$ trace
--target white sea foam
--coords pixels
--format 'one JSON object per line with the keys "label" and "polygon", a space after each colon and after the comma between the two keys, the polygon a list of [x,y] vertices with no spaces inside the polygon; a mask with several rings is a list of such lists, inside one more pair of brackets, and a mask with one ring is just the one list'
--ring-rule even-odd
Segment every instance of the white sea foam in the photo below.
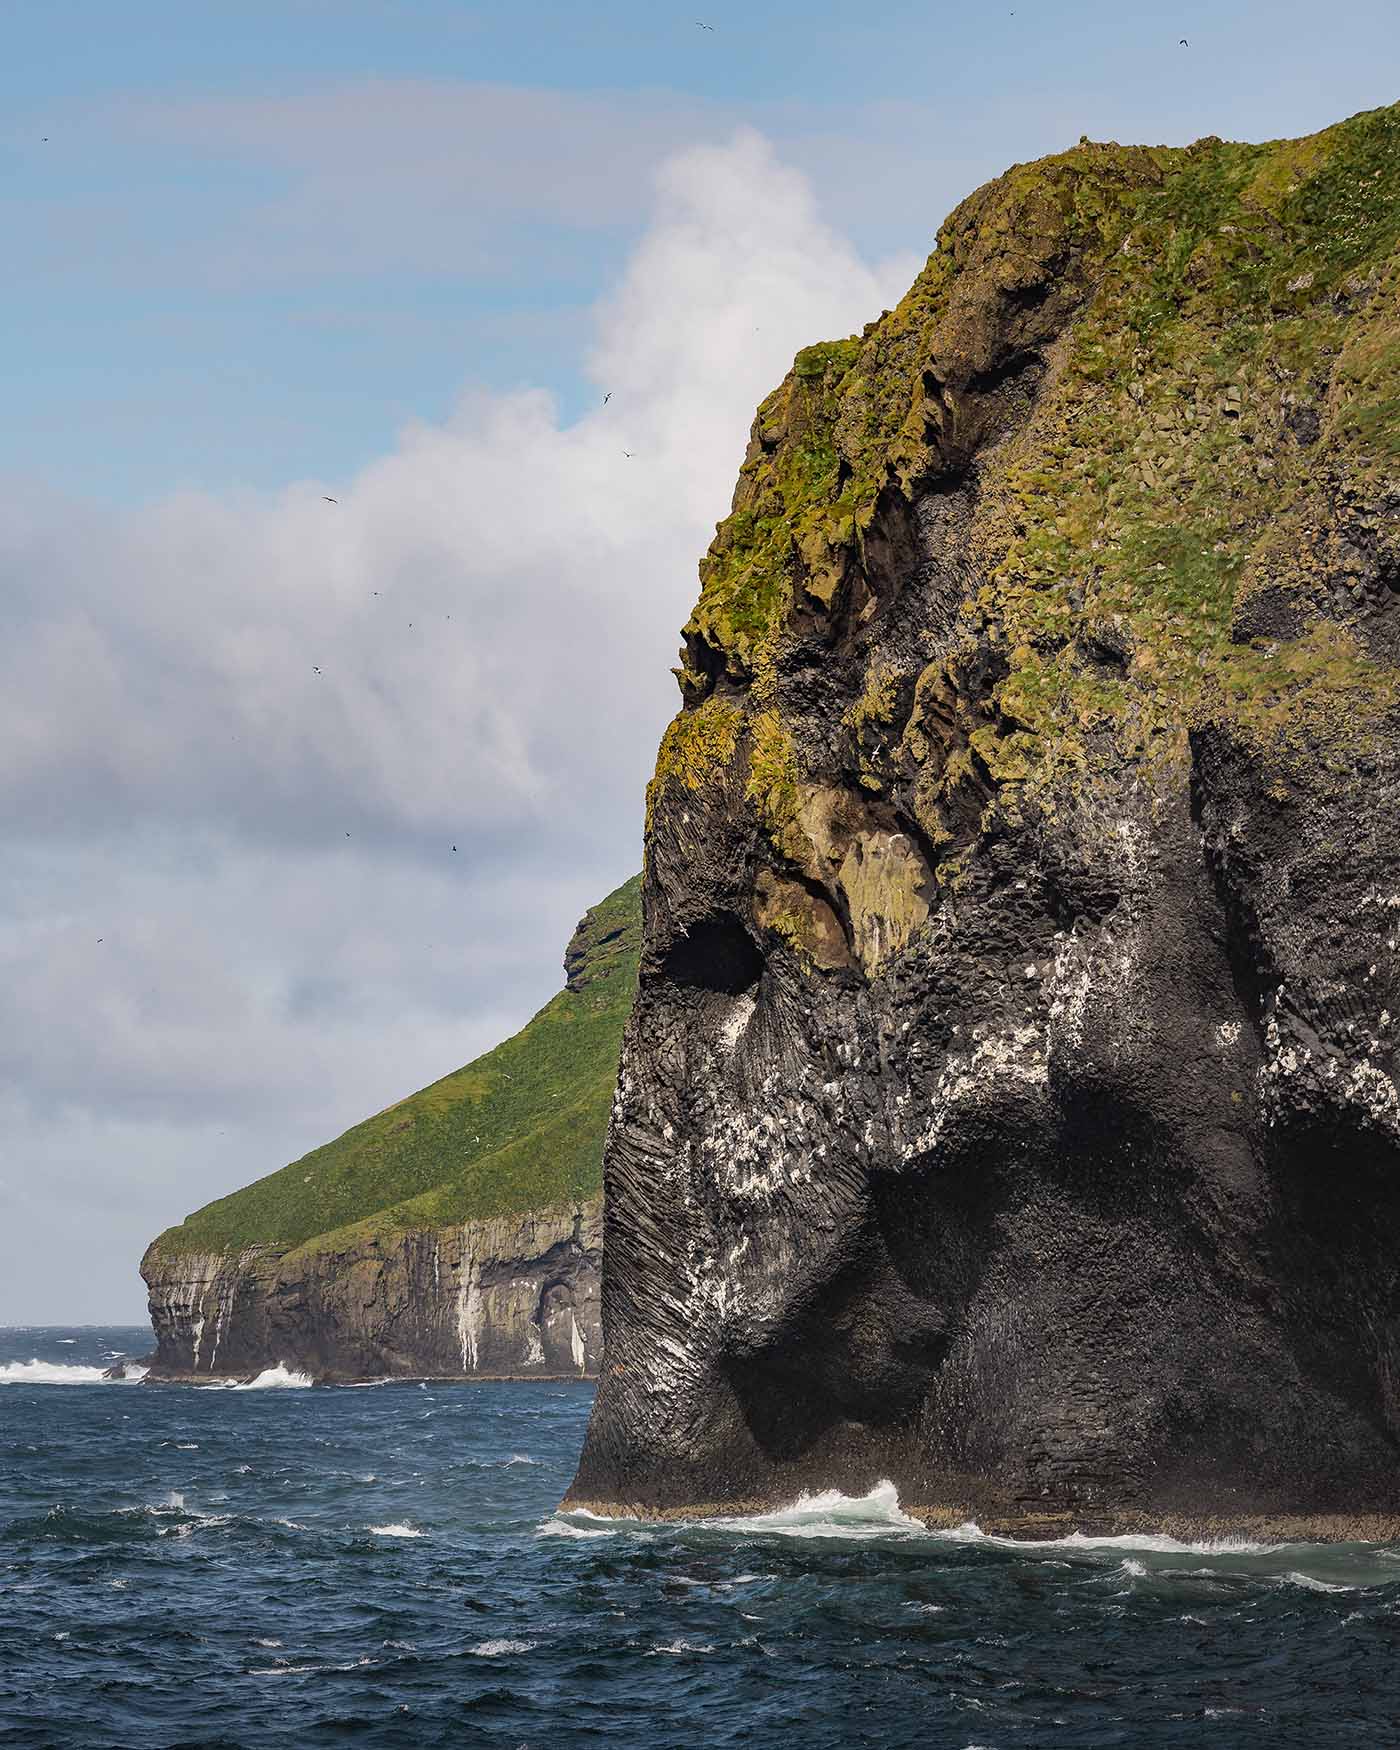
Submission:
{"label": "white sea foam", "polygon": [[505,1463],[505,1468],[518,1465],[532,1466],[537,1465],[538,1461],[527,1455],[517,1454],[512,1455]]}
{"label": "white sea foam", "polygon": [[1323,1593],[1339,1593],[1355,1590],[1353,1586],[1340,1583],[1326,1581],[1297,1570],[1291,1570],[1283,1576],[1285,1582],[1307,1590]]}
{"label": "white sea foam", "polygon": [[124,1379],[110,1380],[102,1368],[70,1363],[48,1362],[33,1358],[26,1362],[16,1362],[0,1365],[0,1384],[91,1385],[137,1383],[145,1374],[145,1367],[127,1366]]}
{"label": "white sea foam", "polygon": [[377,1526],[368,1527],[369,1532],[377,1536],[414,1539],[420,1538],[425,1534],[420,1530],[400,1521]]}
{"label": "white sea foam", "polygon": [[310,1375],[290,1370],[280,1360],[275,1366],[264,1370],[251,1380],[243,1381],[219,1381],[196,1389],[224,1389],[243,1391],[262,1389],[291,1388],[300,1389],[309,1388],[315,1383]]}
{"label": "white sea foam", "polygon": [[849,1496],[836,1489],[800,1495],[792,1505],[763,1514],[698,1521],[704,1527],[734,1531],[765,1533],[804,1538],[850,1538],[867,1539],[871,1537],[926,1535],[924,1525],[901,1510],[895,1485],[884,1479],[863,1496]]}
{"label": "white sea foam", "polygon": [[537,1526],[537,1536],[582,1539],[614,1536],[624,1532],[645,1530],[642,1522],[633,1520],[611,1519],[579,1509],[557,1512]]}
{"label": "white sea foam", "polygon": [[708,1654],[716,1651],[712,1644],[693,1643],[680,1639],[673,1642],[654,1644],[648,1651],[647,1656],[664,1655],[693,1655]]}
{"label": "white sea foam", "polygon": [[467,1649],[475,1656],[491,1658],[505,1655],[523,1653],[533,1650],[536,1643],[524,1640],[500,1638],[484,1640]]}
{"label": "white sea foam", "polygon": [[1024,1539],[986,1533],[974,1522],[968,1521],[957,1527],[936,1531],[930,1534],[944,1540],[984,1544],[1014,1550],[1052,1549],[1063,1550],[1090,1549],[1145,1551],[1151,1553],[1213,1555],[1239,1555],[1263,1553],[1286,1547],[1262,1542],[1228,1538],[1185,1542],[1165,1535],[1142,1533],[1115,1535],[1091,1535],[1076,1531],[1055,1539]]}
{"label": "white sea foam", "polygon": [[[763,1514],[673,1522],[665,1530],[846,1540],[931,1539],[1024,1553],[1043,1552],[1051,1566],[1066,1567],[1072,1564],[1053,1557],[1121,1553],[1117,1571],[1130,1581],[1172,1569],[1153,1562],[1151,1557],[1190,1555],[1208,1558],[1210,1565],[1190,1571],[1206,1575],[1242,1574],[1318,1592],[1344,1592],[1360,1587],[1394,1583],[1400,1563],[1400,1548],[1354,1544],[1346,1546],[1273,1543],[1235,1537],[1185,1541],[1161,1534],[1092,1535],[1076,1531],[1056,1539],[1025,1539],[984,1532],[973,1520],[949,1529],[931,1530],[900,1507],[895,1485],[886,1479],[860,1497],[833,1490],[802,1494],[791,1505]],[[560,1510],[536,1527],[538,1536],[584,1539],[623,1535],[644,1538],[660,1535],[661,1527],[643,1519],[604,1516],[581,1509]]]}
{"label": "white sea foam", "polygon": [[261,1677],[349,1672],[372,1663],[370,1657],[364,1656],[357,1660],[343,1663],[323,1665],[309,1664],[298,1665],[278,1664],[265,1668],[249,1668],[246,1674],[250,1676]]}

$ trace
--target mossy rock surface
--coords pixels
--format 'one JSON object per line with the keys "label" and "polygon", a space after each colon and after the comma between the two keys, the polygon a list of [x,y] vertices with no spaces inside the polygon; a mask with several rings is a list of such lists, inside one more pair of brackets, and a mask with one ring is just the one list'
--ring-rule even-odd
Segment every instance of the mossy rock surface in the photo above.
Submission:
{"label": "mossy rock surface", "polygon": [[[1316,610],[1353,583],[1356,567],[1336,531],[1338,502],[1357,506],[1355,545],[1392,563],[1396,536],[1376,512],[1400,486],[1400,107],[1363,113],[1309,138],[1254,145],[1207,139],[1181,149],[1093,143],[1009,171],[956,208],[910,293],[858,336],[805,348],[757,415],[730,514],[706,556],[679,674],[688,709],[723,709],[724,734],[677,727],[664,743],[656,781],[696,784],[701,755],[719,761],[743,749],[750,795],[780,850],[795,808],[792,784],[773,785],[774,747],[804,742],[773,718],[783,667],[819,626],[860,623],[887,604],[860,600],[902,539],[913,500],[975,480],[975,558],[958,611],[962,646],[998,649],[1000,672],[983,718],[966,724],[967,759],[921,785],[929,838],[951,838],[952,790],[973,770],[1011,805],[1038,804],[1122,757],[1180,758],[1192,727],[1224,720],[1278,763],[1347,754],[1400,697],[1395,673],[1341,615],[1320,626]],[[874,669],[848,727],[887,720],[919,675]],[[1297,612],[1275,601],[1250,635],[1250,602],[1269,595],[1281,571]],[[856,754],[861,783],[878,793],[879,767]],[[943,640],[938,669],[956,667],[956,641]],[[1095,660],[1107,642],[1122,660]]]}
{"label": "mossy rock surface", "polygon": [[344,1248],[376,1234],[435,1227],[493,1216],[574,1205],[600,1194],[602,1152],[622,1033],[636,986],[640,927],[639,876],[591,909],[582,920],[565,956],[569,984],[517,1034],[461,1069],[388,1108],[291,1164],[201,1209],[157,1239],[155,1253],[220,1252],[255,1245],[289,1249]]}

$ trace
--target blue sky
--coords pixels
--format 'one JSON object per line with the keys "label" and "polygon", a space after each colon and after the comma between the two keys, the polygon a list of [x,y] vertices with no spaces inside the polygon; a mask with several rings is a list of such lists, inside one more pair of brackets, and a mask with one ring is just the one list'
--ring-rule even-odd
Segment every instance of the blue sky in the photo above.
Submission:
{"label": "blue sky", "polygon": [[0,1322],[139,1318],[138,1256],[153,1233],[467,1060],[515,1028],[559,987],[562,948],[579,913],[638,868],[644,785],[676,696],[668,668],[696,590],[696,562],[728,501],[753,409],[804,343],[853,331],[903,293],[950,207],[1005,166],[1091,137],[1164,142],[1301,133],[1400,95],[1400,36],[1392,0],[1131,6],[1074,1],[965,6],[446,4],[446,0],[12,0],[0,13],[0,372],[0,747]]}
{"label": "blue sky", "polygon": [[192,485],[223,489],[345,474],[381,450],[405,419],[441,417],[463,384],[547,383],[575,409],[592,393],[579,374],[590,306],[646,223],[648,174],[665,151],[754,124],[814,179],[826,216],[868,254],[925,247],[949,205],[1005,165],[1090,135],[1180,142],[1209,131],[1252,138],[1311,129],[1400,90],[1395,7],[1356,0],[1324,8],[1287,1],[1134,5],[1032,0],[986,6],[779,4],[450,4],[443,0],[294,0],[216,4],[17,0],[4,13],[0,193],[10,261],[3,288],[7,408],[0,464],[118,502]]}

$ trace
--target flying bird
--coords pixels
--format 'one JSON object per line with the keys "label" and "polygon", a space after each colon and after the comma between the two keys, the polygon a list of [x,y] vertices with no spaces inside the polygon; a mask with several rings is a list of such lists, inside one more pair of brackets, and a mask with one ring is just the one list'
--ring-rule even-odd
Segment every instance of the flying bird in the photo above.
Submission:
{"label": "flying bird", "polygon": [[313,669],[313,673],[320,674],[321,672],[318,666],[312,665]]}
{"label": "flying bird", "polygon": [[339,500],[328,495],[322,495],[323,501],[334,504],[338,504]]}
{"label": "flying bird", "polygon": [[611,397],[611,391],[604,394],[603,405],[607,405]]}
{"label": "flying bird", "polygon": [[98,938],[96,943],[101,944],[104,940],[104,938]]}
{"label": "flying bird", "polygon": [[713,32],[715,27],[702,21],[695,21],[698,27]]}
{"label": "flying bird", "polygon": [[625,457],[631,458],[633,453],[624,451],[623,453]]}
{"label": "flying bird", "polygon": [[1187,39],[1179,39],[1179,46],[1189,46]]}

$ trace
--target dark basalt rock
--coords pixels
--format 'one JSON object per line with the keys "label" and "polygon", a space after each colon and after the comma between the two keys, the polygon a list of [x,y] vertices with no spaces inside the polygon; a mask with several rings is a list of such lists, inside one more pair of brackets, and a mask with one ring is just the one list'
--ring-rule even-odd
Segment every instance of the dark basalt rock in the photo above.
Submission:
{"label": "dark basalt rock", "polygon": [[[909,299],[858,338],[808,351],[759,414],[733,509],[706,561],[679,673],[686,706],[664,741],[649,804],[641,985],[626,1040],[605,1165],[604,1371],[571,1502],[660,1514],[776,1503],[812,1486],[861,1492],[888,1476],[911,1511],[1019,1531],[1147,1528],[1377,1536],[1400,1531],[1400,1109],[1392,1042],[1400,1008],[1400,682],[1390,626],[1400,523],[1400,121],[1384,110],[1298,144],[1142,150],[1091,146],[1012,172],[958,209]],[[1341,251],[1329,213],[1371,213]]]}

